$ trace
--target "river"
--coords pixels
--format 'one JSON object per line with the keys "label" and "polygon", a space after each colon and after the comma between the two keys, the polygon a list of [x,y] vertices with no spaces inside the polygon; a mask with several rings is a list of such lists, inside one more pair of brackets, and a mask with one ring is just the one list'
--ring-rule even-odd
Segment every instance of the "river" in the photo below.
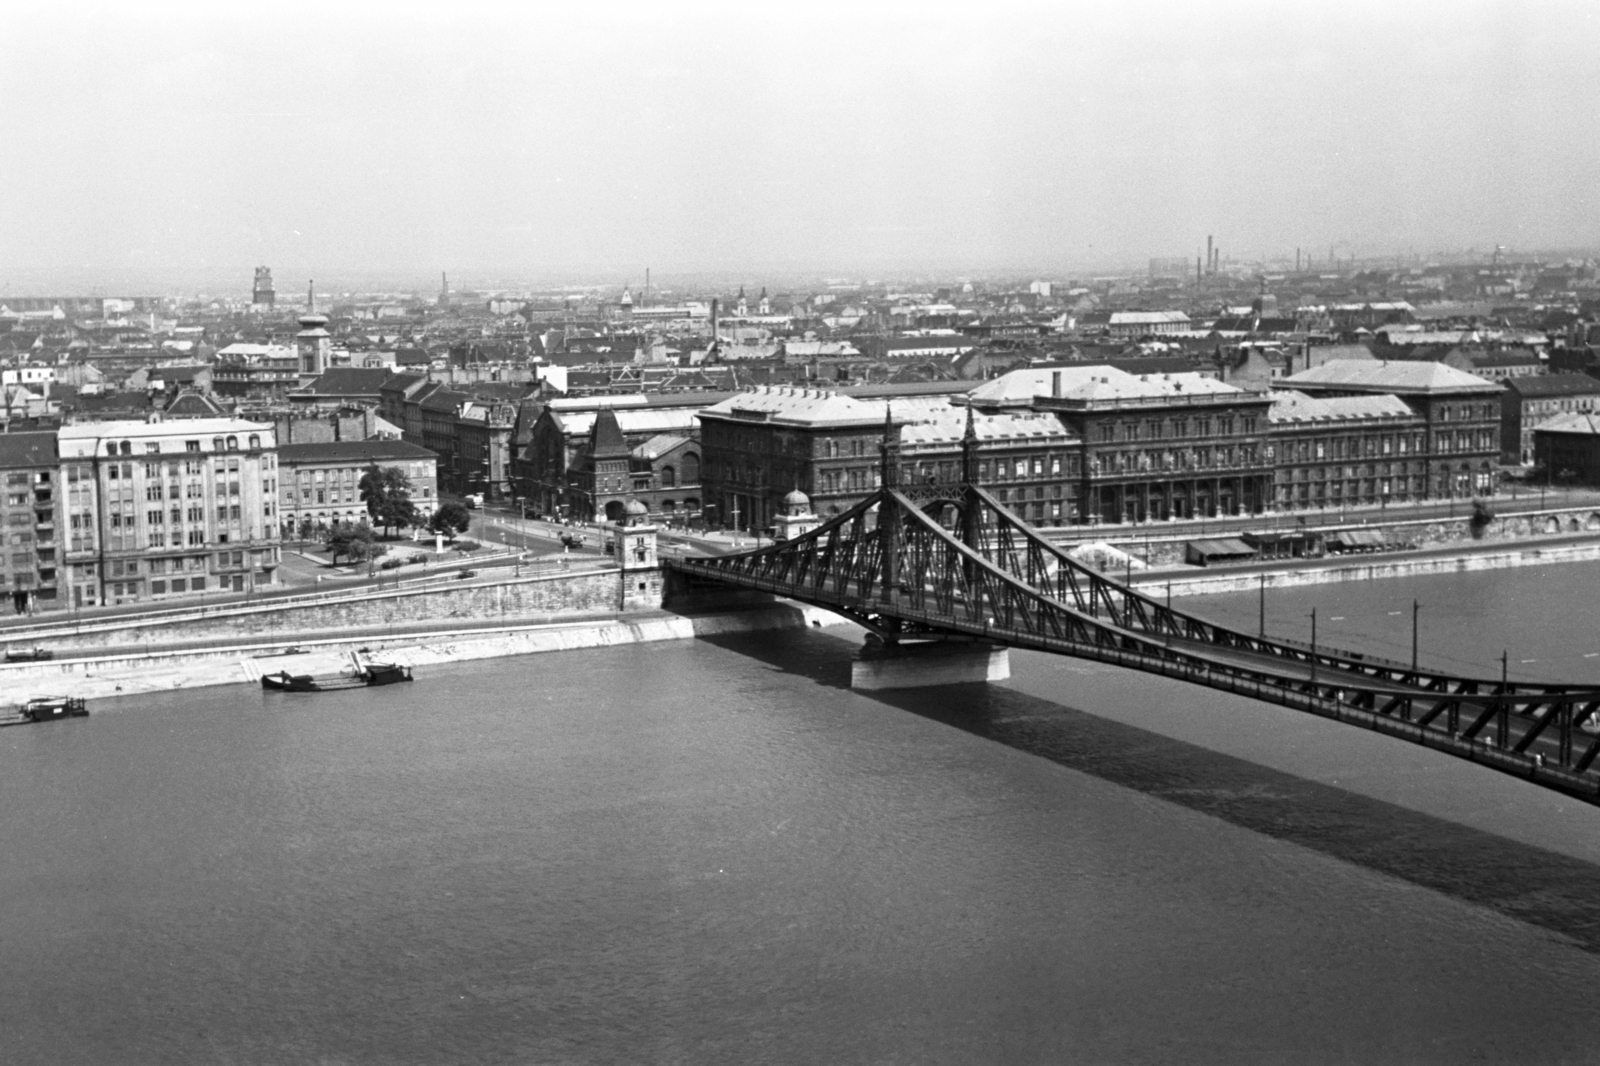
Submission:
{"label": "river", "polygon": [[[869,695],[847,690],[853,635],[836,629],[552,654],[430,668],[411,686],[305,697],[222,687],[99,702],[91,719],[0,730],[0,952],[5,980],[0,1062],[31,1063],[1433,1063],[1594,1061],[1600,970],[1600,810],[1426,750],[1314,717],[1094,664],[1017,652],[1008,684]],[[1413,598],[1420,600],[1423,662],[1496,673],[1505,647],[1513,675],[1600,680],[1596,568],[1576,565],[1268,591],[1268,631],[1305,640],[1316,607],[1320,641],[1407,659]],[[1259,601],[1246,593],[1179,604],[1254,629]]]}

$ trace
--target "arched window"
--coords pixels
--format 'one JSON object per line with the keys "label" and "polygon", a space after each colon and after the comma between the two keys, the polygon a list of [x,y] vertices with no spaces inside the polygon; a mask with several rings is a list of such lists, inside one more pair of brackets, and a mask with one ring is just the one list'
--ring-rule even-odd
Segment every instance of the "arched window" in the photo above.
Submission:
{"label": "arched window", "polygon": [[125,456],[132,454],[131,442],[125,440],[121,442],[120,447],[121,454]]}
{"label": "arched window", "polygon": [[670,465],[665,465],[660,470],[660,483],[662,487],[675,487],[676,483],[676,471],[674,467]]}
{"label": "arched window", "polygon": [[252,450],[258,450],[260,447],[260,438],[258,434],[253,434],[248,437],[249,448]]}
{"label": "arched window", "polygon": [[220,452],[224,450],[224,438],[220,437],[213,438],[213,450],[216,452]]}
{"label": "arched window", "polygon": [[115,456],[117,453],[117,444],[113,441],[108,441],[106,445],[108,455]]}
{"label": "arched window", "polygon": [[687,452],[681,458],[681,471],[684,485],[693,485],[699,482],[701,476],[700,469],[700,458],[697,453]]}
{"label": "arched window", "polygon": [[234,451],[238,449],[238,438],[235,436],[229,436],[226,441],[226,446],[229,451]]}

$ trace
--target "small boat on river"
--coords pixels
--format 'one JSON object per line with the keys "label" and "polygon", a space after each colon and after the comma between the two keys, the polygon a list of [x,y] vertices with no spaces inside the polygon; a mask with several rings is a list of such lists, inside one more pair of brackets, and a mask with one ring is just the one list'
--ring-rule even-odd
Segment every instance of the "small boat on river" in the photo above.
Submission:
{"label": "small boat on river", "polygon": [[14,725],[88,716],[85,700],[80,697],[58,696],[43,696],[31,698],[9,714],[0,716],[0,725]]}
{"label": "small boat on river", "polygon": [[296,656],[300,661],[260,674],[263,689],[290,692],[318,692],[385,685],[412,681],[411,667],[402,664],[369,661],[356,653],[350,653],[347,659],[326,657]]}

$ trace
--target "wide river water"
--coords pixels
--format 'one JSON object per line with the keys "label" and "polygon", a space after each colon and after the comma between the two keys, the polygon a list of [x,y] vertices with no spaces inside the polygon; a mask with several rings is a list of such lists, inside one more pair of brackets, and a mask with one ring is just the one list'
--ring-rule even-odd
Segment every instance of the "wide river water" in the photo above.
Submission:
{"label": "wide river water", "polygon": [[[1076,660],[1015,653],[1009,683],[868,696],[846,688],[855,630],[833,629],[501,659],[426,670],[412,686],[301,697],[230,687],[99,702],[91,719],[0,730],[0,1061],[8,1064],[903,1063],[1547,1063],[1600,1061],[1600,810],[1428,750],[1294,712]],[[1600,568],[1568,565],[1269,592],[1268,630],[1304,640],[1316,606],[1319,642],[1408,658],[1412,599],[1420,598],[1424,662],[1496,675],[1504,648],[1514,676],[1600,681]],[[1248,593],[1180,604],[1254,629],[1258,598]]]}

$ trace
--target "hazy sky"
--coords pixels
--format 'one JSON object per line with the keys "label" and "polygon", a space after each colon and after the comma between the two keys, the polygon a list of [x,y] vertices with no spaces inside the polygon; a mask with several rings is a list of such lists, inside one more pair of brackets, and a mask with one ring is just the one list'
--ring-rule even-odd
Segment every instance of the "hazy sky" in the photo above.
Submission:
{"label": "hazy sky", "polygon": [[697,270],[760,280],[763,272],[1052,271],[1195,253],[1211,232],[1229,253],[1432,250],[1463,247],[1599,246],[1600,3],[1272,3],[918,4],[824,3],[488,5],[441,0],[424,5],[14,6],[0,23],[0,140],[7,162],[0,200],[0,293],[51,281],[114,285],[130,278],[248,278],[252,265],[271,264],[285,289],[309,273],[451,274],[466,284],[511,277],[632,279]]}

